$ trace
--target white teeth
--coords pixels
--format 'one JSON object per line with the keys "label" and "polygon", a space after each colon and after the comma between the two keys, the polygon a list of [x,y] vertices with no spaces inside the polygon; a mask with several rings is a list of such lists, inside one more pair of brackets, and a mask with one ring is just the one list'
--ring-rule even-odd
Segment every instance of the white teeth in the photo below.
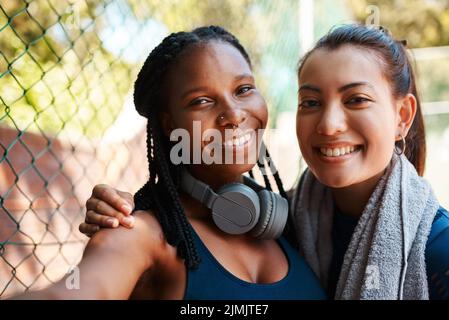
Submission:
{"label": "white teeth", "polygon": [[355,146],[345,146],[347,147],[335,148],[320,148],[321,153],[326,156],[329,157],[337,157],[354,152],[355,148]]}
{"label": "white teeth", "polygon": [[244,145],[247,142],[251,139],[251,135],[250,133],[246,134],[246,135],[231,139],[224,142],[223,145],[227,147],[238,146]]}

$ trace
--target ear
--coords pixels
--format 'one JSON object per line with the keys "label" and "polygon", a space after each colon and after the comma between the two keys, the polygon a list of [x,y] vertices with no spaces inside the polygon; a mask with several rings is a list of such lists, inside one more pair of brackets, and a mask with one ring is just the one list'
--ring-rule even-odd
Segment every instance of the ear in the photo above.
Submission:
{"label": "ear", "polygon": [[161,112],[159,116],[162,130],[167,137],[171,136],[170,135],[170,134],[175,127],[173,120],[171,116],[168,112]]}
{"label": "ear", "polygon": [[396,135],[398,138],[401,134],[405,138],[407,135],[415,117],[417,109],[417,99],[413,94],[409,93],[403,98],[398,101],[398,116],[397,133]]}

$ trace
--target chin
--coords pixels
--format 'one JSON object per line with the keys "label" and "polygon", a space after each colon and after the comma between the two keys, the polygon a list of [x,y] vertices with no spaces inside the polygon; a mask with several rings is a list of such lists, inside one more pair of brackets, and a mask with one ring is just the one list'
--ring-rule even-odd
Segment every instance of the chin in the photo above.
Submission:
{"label": "chin", "polygon": [[332,176],[328,174],[324,175],[315,175],[318,181],[319,181],[323,184],[331,188],[343,188],[352,185],[352,183],[348,177],[346,176],[342,176],[336,175]]}
{"label": "chin", "polygon": [[247,164],[215,164],[207,165],[205,166],[212,167],[222,174],[229,175],[240,175],[244,174],[248,172],[255,167],[255,164],[249,164],[245,163]]}
{"label": "chin", "polygon": [[255,164],[247,163],[243,164],[229,164],[225,166],[227,166],[227,170],[234,172],[238,174],[243,174],[248,172],[254,168],[255,166]]}

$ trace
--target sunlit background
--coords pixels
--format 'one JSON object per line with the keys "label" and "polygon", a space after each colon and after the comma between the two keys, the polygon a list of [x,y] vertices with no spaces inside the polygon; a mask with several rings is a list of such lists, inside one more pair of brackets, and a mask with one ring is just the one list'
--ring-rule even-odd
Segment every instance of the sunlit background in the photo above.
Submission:
{"label": "sunlit background", "polygon": [[271,129],[266,138],[285,185],[292,187],[304,165],[301,161],[295,134],[296,88],[296,66],[300,56],[334,25],[356,21],[368,24],[379,24],[391,30],[397,39],[406,39],[415,59],[426,122],[428,149],[426,174],[443,205],[449,208],[449,76],[449,0],[406,0],[384,1],[346,0],[236,0],[232,1],[212,0],[109,0],[54,0],[18,1],[0,0],[0,145],[2,152],[0,163],[0,299],[28,289],[41,288],[61,278],[80,258],[87,239],[78,232],[78,225],[84,218],[84,204],[94,184],[107,183],[130,192],[136,191],[147,178],[145,138],[145,119],[138,116],[132,102],[132,86],[141,64],[153,47],[171,32],[212,24],[223,26],[237,36],[250,53],[258,86],[269,104]]}

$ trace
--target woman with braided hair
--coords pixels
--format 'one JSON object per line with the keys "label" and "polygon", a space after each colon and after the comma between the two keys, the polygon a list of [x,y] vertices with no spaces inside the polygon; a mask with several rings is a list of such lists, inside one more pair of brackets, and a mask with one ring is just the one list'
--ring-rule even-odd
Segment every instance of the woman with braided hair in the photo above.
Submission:
{"label": "woman with braided hair", "polygon": [[[412,61],[406,49],[406,42],[396,40],[386,29],[352,24],[336,27],[320,39],[298,64],[298,105],[296,123],[296,132],[302,156],[308,166],[293,194],[291,212],[300,251],[326,290],[328,296],[337,299],[411,299],[415,300],[438,299],[449,299],[449,212],[441,206],[430,185],[422,176],[425,168],[426,149],[424,123]],[[86,233],[94,233],[97,227],[88,223],[108,227],[107,218],[114,217],[116,223],[127,224],[117,209],[128,215],[130,211],[122,207],[126,193],[118,194],[108,186],[98,186],[87,204],[88,211],[86,223],[79,228]]]}
{"label": "woman with braided hair", "polygon": [[[316,276],[284,236],[260,237],[248,232],[231,234],[219,228],[212,218],[211,210],[184,188],[186,174],[197,185],[207,184],[210,190],[217,190],[224,186],[243,188],[247,184],[262,196],[271,190],[268,178],[264,177],[266,184],[264,189],[242,175],[254,168],[255,162],[222,164],[216,163],[174,164],[170,157],[171,146],[170,135],[176,128],[189,132],[191,146],[196,143],[193,124],[199,120],[202,134],[212,129],[222,133],[229,129],[239,135],[226,140],[220,147],[234,155],[249,158],[251,146],[260,147],[261,141],[256,136],[245,133],[265,129],[267,122],[267,107],[255,84],[248,55],[235,37],[220,27],[199,27],[191,32],[180,32],[169,35],[151,53],[145,62],[135,83],[134,100],[137,111],[147,119],[147,149],[149,180],[134,196],[135,206],[133,229],[121,228],[100,230],[90,239],[78,268],[81,276],[80,290],[67,290],[64,279],[43,291],[26,294],[26,298],[158,299],[324,299],[325,295]],[[287,197],[276,172],[274,176],[281,194]],[[265,201],[275,208],[277,202],[287,201],[279,196],[278,200]],[[200,141],[201,151],[206,150],[210,142]],[[268,220],[262,223],[262,235],[265,231]],[[265,209],[261,200],[261,213],[272,209]],[[284,209],[287,218],[288,205]],[[232,201],[225,204],[233,207]]]}

